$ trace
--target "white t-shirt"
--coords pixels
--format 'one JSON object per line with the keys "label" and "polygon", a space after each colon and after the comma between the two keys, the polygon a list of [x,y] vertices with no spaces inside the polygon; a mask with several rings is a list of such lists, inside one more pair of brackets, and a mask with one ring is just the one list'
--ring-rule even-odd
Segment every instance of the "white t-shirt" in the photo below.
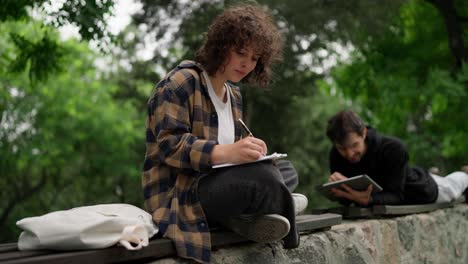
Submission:
{"label": "white t-shirt", "polygon": [[216,94],[211,83],[211,81],[207,73],[203,71],[204,78],[206,79],[209,95],[212,102],[214,106],[218,116],[218,140],[219,144],[230,144],[234,143],[235,139],[235,132],[234,123],[231,104],[230,87],[225,83],[224,85],[226,92],[227,101],[225,102],[220,98]]}

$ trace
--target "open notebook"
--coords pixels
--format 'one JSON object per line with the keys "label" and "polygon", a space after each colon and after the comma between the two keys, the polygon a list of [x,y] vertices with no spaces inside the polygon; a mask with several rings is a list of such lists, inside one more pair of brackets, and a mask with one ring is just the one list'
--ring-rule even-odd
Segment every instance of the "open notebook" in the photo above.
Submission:
{"label": "open notebook", "polygon": [[277,153],[275,152],[269,155],[265,156],[264,156],[259,159],[255,161],[243,163],[226,163],[215,165],[213,167],[214,169],[219,168],[225,167],[234,166],[242,164],[253,163],[266,160],[273,160],[282,158],[287,157],[287,154]]}

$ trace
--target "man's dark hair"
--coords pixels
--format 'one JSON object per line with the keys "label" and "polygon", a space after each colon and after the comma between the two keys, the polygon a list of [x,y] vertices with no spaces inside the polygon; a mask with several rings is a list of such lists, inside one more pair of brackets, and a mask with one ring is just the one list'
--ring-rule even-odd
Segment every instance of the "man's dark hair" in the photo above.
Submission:
{"label": "man's dark hair", "polygon": [[354,112],[349,110],[343,110],[334,115],[333,117],[328,120],[327,130],[326,133],[328,138],[334,143],[343,144],[347,137],[351,133],[356,133],[360,136],[363,136],[363,132],[365,127],[364,123],[360,117]]}

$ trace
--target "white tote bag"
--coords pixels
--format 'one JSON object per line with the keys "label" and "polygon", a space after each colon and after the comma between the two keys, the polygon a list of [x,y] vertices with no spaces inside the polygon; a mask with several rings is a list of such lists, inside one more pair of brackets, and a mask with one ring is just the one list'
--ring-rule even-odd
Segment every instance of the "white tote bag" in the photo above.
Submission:
{"label": "white tote bag", "polygon": [[104,204],[102,205],[79,207],[64,211],[58,211],[37,217],[24,218],[16,223],[18,227],[25,231],[19,236],[18,247],[21,250],[51,249],[58,250],[72,250],[106,248],[118,243],[131,250],[135,250],[148,245],[148,240],[159,231],[153,222],[151,215],[145,211],[132,205],[126,204]]}

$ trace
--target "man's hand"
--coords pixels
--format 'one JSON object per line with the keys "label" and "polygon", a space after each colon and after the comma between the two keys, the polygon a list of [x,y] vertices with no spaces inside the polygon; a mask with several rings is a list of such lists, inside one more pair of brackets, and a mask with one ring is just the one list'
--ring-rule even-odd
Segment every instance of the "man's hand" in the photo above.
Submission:
{"label": "man's hand", "polygon": [[345,191],[335,188],[332,189],[333,194],[337,197],[348,199],[360,205],[366,206],[369,204],[370,196],[372,192],[373,186],[371,185],[368,186],[367,190],[363,191],[357,191],[351,188],[345,184],[340,185]]}
{"label": "man's hand", "polygon": [[335,172],[329,176],[328,182],[332,182],[346,179],[348,178],[346,177],[340,173],[339,172]]}

